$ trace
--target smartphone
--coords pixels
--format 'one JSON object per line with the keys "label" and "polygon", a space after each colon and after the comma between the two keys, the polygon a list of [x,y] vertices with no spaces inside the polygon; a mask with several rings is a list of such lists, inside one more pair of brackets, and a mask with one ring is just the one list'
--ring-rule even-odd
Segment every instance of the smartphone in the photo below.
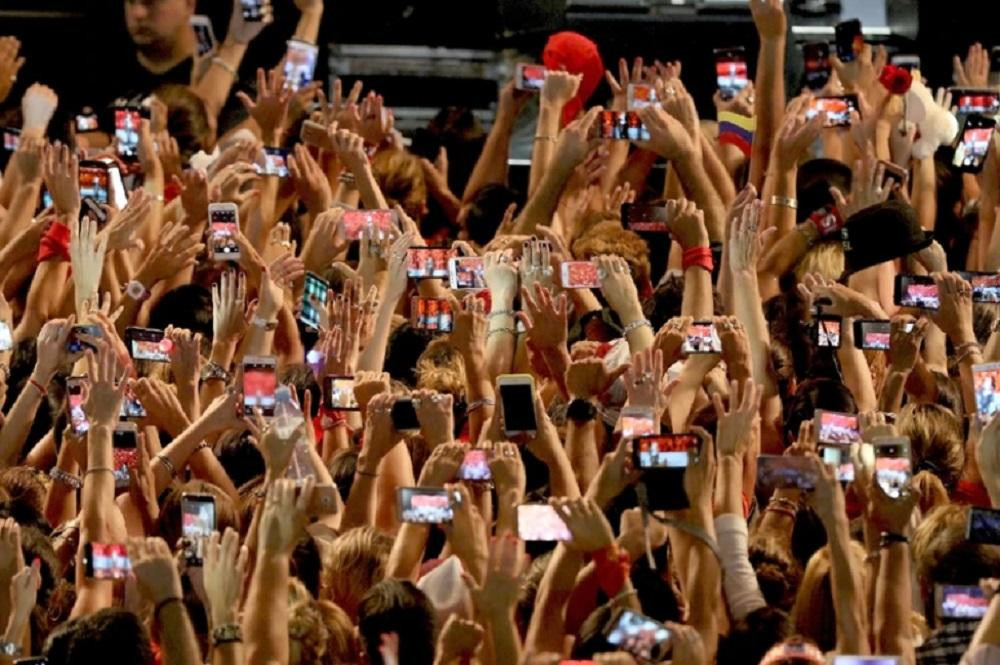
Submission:
{"label": "smartphone", "polygon": [[561,283],[563,288],[567,289],[600,288],[601,284],[596,263],[589,261],[563,261],[560,265]]}
{"label": "smartphone", "polygon": [[492,477],[486,450],[479,448],[470,448],[467,449],[462,463],[458,471],[458,479],[463,481],[472,482],[487,482],[493,479]]}
{"label": "smartphone", "polygon": [[452,499],[461,496],[456,492],[452,498],[446,489],[414,487],[398,487],[396,493],[398,517],[401,522],[424,524],[439,524],[451,522],[453,518]]}
{"label": "smartphone", "polygon": [[981,508],[972,506],[970,510],[967,526],[966,537],[969,542],[990,545],[1000,545],[1000,510],[996,509]]}
{"label": "smartphone", "polygon": [[448,275],[450,288],[454,290],[482,290],[486,288],[484,273],[484,261],[482,257],[451,256],[448,261]]}
{"label": "smartphone", "polygon": [[861,442],[859,419],[858,415],[816,409],[815,414],[815,426],[817,434],[817,443],[824,444],[848,445]]}
{"label": "smartphone", "polygon": [[190,17],[190,24],[196,36],[198,49],[197,53],[199,57],[203,56],[213,50],[216,44],[216,40],[211,21],[207,15],[195,14]]}
{"label": "smartphone", "polygon": [[311,329],[319,330],[321,322],[321,314],[320,307],[326,308],[329,287],[329,283],[314,273],[307,271],[305,275],[304,288],[299,316],[299,320]]}
{"label": "smartphone", "polygon": [[734,97],[747,86],[749,82],[746,55],[744,47],[743,46],[724,48],[714,50],[717,85],[723,99],[728,100]]}
{"label": "smartphone", "polygon": [[71,354],[76,354],[83,353],[85,349],[90,349],[96,352],[96,348],[80,339],[80,335],[86,335],[92,337],[102,337],[103,335],[100,327],[92,324],[84,324],[80,325],[73,325],[67,339],[67,352]]}
{"label": "smartphone", "polygon": [[325,126],[319,123],[309,120],[304,120],[300,132],[300,141],[306,145],[333,152],[334,148],[333,143]]}
{"label": "smartphone", "polygon": [[163,363],[170,362],[170,354],[173,348],[172,340],[164,336],[164,331],[150,328],[127,327],[125,331],[125,342],[131,356],[134,360],[146,360]]}
{"label": "smartphone", "polygon": [[659,434],[659,425],[656,419],[655,413],[652,409],[640,407],[627,407],[622,410],[620,415],[621,425],[621,436],[628,439]]}
{"label": "smartphone", "polygon": [[89,422],[83,407],[86,401],[88,380],[87,376],[72,376],[67,378],[66,382],[67,390],[67,408],[71,426],[74,433],[78,435],[84,435],[89,429]]}
{"label": "smartphone", "polygon": [[265,10],[268,0],[241,0],[242,13],[244,20],[252,22],[259,22],[265,19]]}
{"label": "smartphone", "polygon": [[234,203],[209,203],[208,210],[211,229],[211,250],[214,261],[240,261],[240,247],[236,240],[239,230],[238,206]]}
{"label": "smartphone", "polygon": [[667,210],[665,206],[657,206],[646,204],[623,203],[621,210],[622,223],[625,227],[636,232],[659,233],[668,233],[668,228],[666,224],[667,216]]}
{"label": "smartphone", "polygon": [[973,585],[952,585],[936,584],[934,588],[935,594],[935,605],[937,617],[941,619],[959,619],[963,620],[980,619],[986,615],[989,605],[989,601],[980,587]]}
{"label": "smartphone", "polygon": [[853,482],[855,477],[853,464],[850,457],[850,448],[846,446],[836,445],[831,446],[819,446],[820,455],[824,463],[836,470],[836,476],[838,481],[843,482]]}
{"label": "smartphone", "polygon": [[685,354],[704,354],[721,353],[721,341],[712,321],[694,321],[689,325],[684,342],[682,343],[681,352]]}
{"label": "smartphone", "polygon": [[851,123],[850,112],[859,108],[857,95],[849,94],[845,95],[814,97],[811,101],[805,113],[806,119],[810,120],[820,113],[825,114],[824,128],[837,127],[850,127]]}
{"label": "smartphone", "polygon": [[356,411],[360,408],[356,400],[354,391],[355,381],[354,376],[325,375],[324,380],[324,405],[328,410]]}
{"label": "smartphone", "polygon": [[265,417],[273,416],[276,402],[275,395],[277,386],[276,369],[277,359],[272,356],[246,356],[243,361],[243,394],[244,414],[253,415],[255,408],[259,408]]}
{"label": "smartphone", "polygon": [[598,138],[615,140],[646,141],[650,140],[650,134],[634,111],[622,111],[606,110],[600,113],[598,128]]}
{"label": "smartphone", "polygon": [[829,58],[829,44],[824,42],[816,42],[803,45],[804,71],[804,79],[805,87],[814,91],[819,91],[827,85],[831,74],[831,66]]}
{"label": "smartphone", "polygon": [[642,436],[635,438],[632,443],[633,462],[637,469],[686,469],[692,459],[697,459],[700,454],[701,440],[698,435],[690,433],[684,434],[674,434]]}
{"label": "smartphone", "polygon": [[15,152],[19,147],[21,131],[19,128],[7,127],[2,128],[3,138],[3,146],[6,151],[11,152]]}
{"label": "smartphone", "polygon": [[412,247],[407,250],[406,265],[407,277],[411,279],[444,279],[449,278],[448,264],[451,258],[457,257],[457,251],[451,248],[443,247]]}
{"label": "smartphone", "polygon": [[988,363],[973,366],[973,375],[974,389],[977,411],[980,421],[984,423],[989,421],[996,413],[1000,412],[1000,363]]}
{"label": "smartphone", "polygon": [[99,204],[111,204],[110,180],[109,165],[102,161],[94,160],[84,160],[79,162],[78,181],[81,197],[89,198]]}
{"label": "smartphone", "polygon": [[909,439],[905,437],[876,437],[872,442],[875,458],[875,478],[882,489],[890,498],[898,498],[909,483],[912,473],[909,446]]}
{"label": "smartphone", "polygon": [[890,56],[890,64],[906,69],[912,73],[915,70],[920,70],[921,66],[920,56],[916,54],[899,53]]}
{"label": "smartphone", "polygon": [[657,105],[659,102],[655,88],[652,84],[634,83],[630,83],[627,88],[627,109],[632,110]]}
{"label": "smartphone", "polygon": [[137,427],[135,423],[125,421],[117,424],[112,434],[113,470],[116,489],[128,488],[129,483],[129,468],[135,468],[137,461],[137,450],[138,442]]}
{"label": "smartphone", "polygon": [[341,219],[341,226],[345,240],[359,240],[363,229],[367,226],[373,226],[381,232],[381,237],[386,237],[399,228],[396,210],[381,209],[383,210],[345,210]]}
{"label": "smartphone", "polygon": [[497,377],[497,386],[501,402],[504,425],[504,431],[507,436],[525,435],[532,439],[538,430],[535,415],[534,399],[535,385],[531,374],[506,374]]}
{"label": "smartphone", "polygon": [[108,215],[102,207],[94,200],[88,197],[81,197],[81,204],[80,217],[81,221],[85,217],[89,217],[97,222],[97,226],[99,230],[103,228],[108,219]]}
{"label": "smartphone", "polygon": [[85,133],[94,132],[99,130],[99,119],[97,114],[91,107],[84,107],[79,114],[75,114],[75,125],[77,133]]}
{"label": "smartphone", "polygon": [[118,162],[110,158],[105,158],[97,161],[103,162],[107,169],[111,204],[119,210],[123,210],[127,204],[127,195],[124,182]]}
{"label": "smartphone", "polygon": [[83,563],[86,577],[90,579],[113,580],[123,580],[127,578],[131,570],[131,563],[124,544],[113,544],[83,543]]}
{"label": "smartphone", "polygon": [[822,314],[813,316],[813,340],[817,347],[822,348],[840,348],[841,338],[841,329],[842,321],[840,316]]}
{"label": "smartphone", "polygon": [[864,39],[860,20],[853,19],[837,24],[835,28],[835,38],[837,54],[840,60],[845,63],[853,61],[861,54],[864,46]]}
{"label": "smartphone", "polygon": [[435,332],[451,332],[453,324],[453,319],[450,300],[414,296],[411,302],[411,324],[414,329]]}
{"label": "smartphone", "polygon": [[137,161],[138,155],[139,135],[141,120],[150,118],[150,112],[148,108],[134,105],[127,105],[114,107],[113,112],[115,136],[117,143],[117,152],[119,157],[125,161]]}
{"label": "smartphone", "polygon": [[971,271],[954,271],[972,286],[972,298],[974,303],[1000,303],[1000,273],[979,272]]}
{"label": "smartphone", "polygon": [[40,656],[35,657],[28,657],[15,659],[13,662],[13,665],[48,665],[47,658]]}
{"label": "smartphone", "polygon": [[524,541],[561,542],[571,541],[572,537],[568,527],[553,506],[545,503],[530,503],[518,505],[517,513],[518,537]]}
{"label": "smartphone", "polygon": [[955,149],[952,166],[961,172],[972,173],[977,173],[981,171],[991,145],[996,122],[994,118],[989,117],[979,114],[971,114],[966,117]]}
{"label": "smartphone", "polygon": [[0,321],[0,352],[3,352],[11,350],[13,346],[12,336],[10,328],[6,321]]}
{"label": "smartphone", "polygon": [[665,659],[669,651],[670,631],[662,624],[650,618],[631,610],[622,608],[615,613],[604,629],[604,635],[607,642],[613,646],[625,651],[640,659],[647,661],[660,661]]}
{"label": "smartphone", "polygon": [[181,496],[182,530],[182,536],[184,540],[184,555],[189,566],[201,566],[204,559],[205,544],[216,527],[216,513],[215,498],[210,494],[185,493]]}
{"label": "smartphone", "polygon": [[285,86],[292,91],[296,91],[313,81],[318,57],[318,46],[308,42],[296,39],[289,39],[287,43],[287,49],[284,64]]}
{"label": "smartphone", "polygon": [[890,349],[891,331],[891,322],[887,320],[872,320],[856,319],[853,324],[854,328],[854,343],[856,348],[864,350],[881,350],[886,351]]}
{"label": "smartphone", "polygon": [[124,392],[119,415],[120,420],[133,420],[147,417],[147,412],[139,400],[135,396],[130,386],[126,386]]}
{"label": "smartphone", "polygon": [[907,170],[903,167],[885,160],[879,160],[878,164],[883,165],[885,181],[890,181],[894,184],[902,185],[907,180],[908,174]]}
{"label": "smartphone", "polygon": [[420,425],[412,398],[406,397],[404,398],[399,398],[394,402],[390,413],[394,429],[400,432],[419,431]]}
{"label": "smartphone", "polygon": [[818,480],[817,473],[810,460],[804,457],[791,457],[780,455],[758,455],[757,485],[764,495],[771,495],[775,489],[796,489],[806,491],[813,491]]}
{"label": "smartphone", "polygon": [[289,174],[287,163],[289,151],[283,148],[266,146],[263,148],[264,158],[263,165],[255,164],[256,172],[263,175],[274,176],[281,178],[286,178]]}
{"label": "smartphone", "polygon": [[957,115],[962,121],[966,115],[975,114],[992,116],[1000,112],[1000,92],[993,89],[983,89],[952,87],[948,89],[952,95],[953,104],[957,109]]}
{"label": "smartphone", "polygon": [[546,67],[542,64],[518,63],[515,72],[515,88],[524,91],[541,91],[544,84],[546,73]]}
{"label": "smartphone", "polygon": [[894,286],[894,304],[905,307],[934,310],[938,309],[940,305],[938,288],[932,277],[921,275],[912,275],[896,274]]}
{"label": "smartphone", "polygon": [[833,660],[832,665],[900,665],[899,657],[882,655],[874,656],[846,655],[836,655]]}

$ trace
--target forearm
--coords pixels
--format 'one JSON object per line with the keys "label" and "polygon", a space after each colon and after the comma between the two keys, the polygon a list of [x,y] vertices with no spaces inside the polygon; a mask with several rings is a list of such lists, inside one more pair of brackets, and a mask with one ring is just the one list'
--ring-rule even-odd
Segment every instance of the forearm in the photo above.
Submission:
{"label": "forearm", "polygon": [[713,292],[711,278],[711,272],[699,266],[692,266],[684,270],[684,287],[681,306],[681,317],[690,316],[696,321],[711,319],[714,313],[713,306]]}
{"label": "forearm", "polygon": [[470,442],[477,442],[484,428],[492,417],[495,407],[495,391],[489,373],[486,368],[485,353],[476,352],[472,354],[463,354],[465,369],[466,399],[467,406],[478,402],[481,406],[467,412]]}
{"label": "forearm", "polygon": [[860,580],[852,569],[852,561],[849,548],[850,542],[849,526],[846,515],[838,515],[834,524],[827,526],[831,567],[831,586],[834,591],[834,606],[837,628],[837,653],[864,654],[868,652],[867,625],[864,608],[864,595]]}
{"label": "forearm", "polygon": [[[721,574],[718,561],[709,546],[700,540],[693,538],[688,554],[685,590],[689,609],[688,623],[698,632],[702,639],[706,655],[706,662],[714,662],[718,643],[718,635],[716,605],[721,592],[720,588]],[[708,538],[715,540],[715,529],[710,510],[693,509],[689,511],[691,521],[697,526],[703,529]]]}
{"label": "forearm", "polygon": [[373,335],[359,357],[356,371],[373,371],[380,372],[383,368],[388,340],[391,330],[392,317],[398,303],[398,299],[381,298],[377,312]]}
{"label": "forearm", "polygon": [[777,229],[777,239],[783,238],[794,230],[796,223],[796,209],[787,205],[771,204],[772,197],[796,200],[797,193],[796,184],[797,168],[786,169],[778,167],[772,157],[772,166],[767,174],[764,190],[761,197],[764,204],[763,215],[763,228],[773,227]]}
{"label": "forearm", "polygon": [[[257,199],[257,205],[251,208],[247,223],[244,232],[248,240],[258,252],[263,253],[268,233],[276,221],[274,214],[276,203],[279,180],[276,176],[262,176],[262,180],[259,186],[260,195]],[[263,140],[265,146],[276,146],[280,133],[275,133],[270,141],[265,136]]]}
{"label": "forearm", "polygon": [[911,630],[911,583],[909,546],[905,543],[894,543],[882,549],[876,592],[874,619],[875,647],[877,653],[903,656],[904,662],[913,663],[915,659]]}
{"label": "forearm", "polygon": [[347,499],[341,524],[341,532],[360,526],[374,525],[375,519],[375,501],[376,493],[375,480],[377,476],[380,460],[371,459],[363,451],[358,459],[353,482]]}
{"label": "forearm", "polygon": [[[538,184],[515,221],[512,231],[513,234],[530,235],[534,233],[536,226],[550,224],[558,204],[561,193],[572,172],[572,168],[557,162],[553,162],[544,171]],[[539,143],[545,143],[541,141],[536,141],[536,150]],[[531,167],[534,169],[534,159]]]}
{"label": "forearm", "polygon": [[19,341],[37,336],[43,324],[56,315],[69,279],[70,265],[68,261],[49,260],[40,264],[33,278],[29,289],[25,314],[14,332],[14,340]]}
{"label": "forearm", "polygon": [[566,441],[566,454],[579,487],[590,487],[591,483],[596,476],[600,465],[598,450],[597,434],[599,424],[597,420],[579,422],[569,419],[566,426],[567,430]]}
{"label": "forearm", "polygon": [[362,202],[367,209],[385,209],[389,207],[381,190],[376,180],[367,160],[363,162],[351,164],[351,171],[355,178],[355,185]]}
{"label": "forearm", "polygon": [[583,566],[583,554],[569,550],[564,544],[558,544],[538,588],[535,607],[525,641],[525,648],[530,654],[546,651],[562,652],[565,627],[564,609],[575,585],[577,576]]}
{"label": "forearm", "polygon": [[[39,406],[43,400],[42,394],[32,383],[27,383],[4,418],[4,424],[0,431],[0,468],[15,465],[21,457],[21,452],[36,415]],[[47,389],[51,375],[36,368],[28,379]]]}
{"label": "forearm", "polygon": [[[74,518],[77,513],[77,491],[64,482],[54,480],[49,483],[46,495],[44,514],[46,519],[53,527],[57,527]],[[78,476],[79,468],[77,463],[70,452],[70,447],[64,439],[63,445],[59,452],[56,467],[59,471],[74,476]]]}
{"label": "forearm", "polygon": [[688,195],[704,213],[705,224],[711,241],[722,242],[725,228],[725,208],[721,198],[714,188],[704,168],[702,158],[693,155],[671,162]]}
{"label": "forearm", "polygon": [[[237,43],[235,39],[227,38],[217,51],[207,71],[193,87],[195,93],[202,99],[209,117],[217,118],[229,96],[230,91],[235,80],[234,72],[237,72],[247,49],[247,44]],[[217,58],[221,62],[213,62]]]}
{"label": "forearm", "polygon": [[162,647],[163,665],[199,665],[203,663],[194,631],[185,606],[182,602],[171,602],[162,606],[156,618],[158,644]]}
{"label": "forearm", "polygon": [[469,202],[477,192],[488,184],[505,184],[507,179],[507,166],[510,137],[513,129],[514,117],[508,113],[499,113],[492,126],[482,151],[479,156],[467,183],[462,196],[462,202]]}
{"label": "forearm", "polygon": [[756,125],[752,146],[749,181],[760,191],[767,168],[774,138],[785,108],[784,70],[785,50],[785,37],[776,38],[762,38],[759,50],[755,88],[755,107]]}
{"label": "forearm", "polygon": [[491,311],[489,315],[485,354],[488,375],[493,381],[498,375],[510,372],[515,352],[517,339],[515,318],[511,313],[513,309],[513,294],[499,291],[495,292],[491,291]]}
{"label": "forearm", "polygon": [[[927,158],[914,160],[913,176],[912,201],[922,228],[926,230],[933,230],[936,223],[937,206],[935,162],[933,156]],[[1000,265],[1000,258],[997,263]]]}
{"label": "forearm", "polygon": [[532,154],[529,175],[529,184],[528,193],[530,199],[540,187],[547,172],[558,134],[561,112],[561,107],[542,102],[540,105],[538,121],[532,148]]}
{"label": "forearm", "polygon": [[736,189],[732,178],[716,152],[711,145],[711,141],[703,132],[699,132],[700,140],[702,147],[702,162],[706,173],[723,206],[728,207],[736,196]]}
{"label": "forearm", "polygon": [[321,3],[303,11],[297,24],[293,38],[316,45],[319,34],[323,12],[323,4]]}
{"label": "forearm", "polygon": [[840,363],[844,383],[854,397],[858,412],[862,413],[874,410],[878,403],[869,366],[862,350],[858,349],[851,343],[844,343],[836,352]]}
{"label": "forearm", "polygon": [[39,195],[40,184],[36,181],[17,189],[14,194],[10,205],[0,227],[0,246],[4,246],[17,236],[31,221],[34,214]]}
{"label": "forearm", "polygon": [[878,410],[886,412],[898,413],[902,405],[902,400],[904,393],[904,388],[909,372],[900,370],[891,369],[885,378],[879,398]]}
{"label": "forearm", "polygon": [[743,324],[747,332],[752,366],[753,381],[765,387],[764,395],[774,394],[776,389],[772,377],[769,353],[770,341],[767,323],[763,315],[756,277],[751,271],[732,273],[734,296],[734,314]]}
{"label": "forearm", "polygon": [[289,571],[288,557],[274,553],[263,552],[258,556],[247,600],[243,624],[246,647],[247,665],[287,665],[289,661],[288,616],[287,590]]}
{"label": "forearm", "polygon": [[424,553],[430,527],[422,524],[403,523],[393,542],[386,569],[385,575],[386,579],[398,578],[416,582],[419,574],[419,569]]}
{"label": "forearm", "polygon": [[166,458],[177,472],[181,471],[200,443],[212,433],[206,425],[204,420],[200,419],[190,424],[185,423],[180,431],[168,446],[162,450],[160,454],[149,461],[154,477],[157,496],[172,482],[174,476],[168,468],[167,464],[163,462],[161,458]]}
{"label": "forearm", "polygon": [[492,664],[501,665],[505,663],[520,663],[522,650],[520,637],[514,621],[513,610],[502,614],[492,614],[482,617],[486,624],[489,640],[492,647]]}

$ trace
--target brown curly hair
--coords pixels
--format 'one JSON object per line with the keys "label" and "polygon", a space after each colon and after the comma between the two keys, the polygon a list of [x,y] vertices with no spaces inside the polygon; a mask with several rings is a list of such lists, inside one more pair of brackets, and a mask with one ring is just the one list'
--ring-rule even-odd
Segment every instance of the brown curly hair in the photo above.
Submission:
{"label": "brown curly hair", "polygon": [[419,158],[403,150],[390,149],[377,152],[371,163],[372,172],[389,205],[400,205],[409,216],[419,222],[427,213],[427,189]]}

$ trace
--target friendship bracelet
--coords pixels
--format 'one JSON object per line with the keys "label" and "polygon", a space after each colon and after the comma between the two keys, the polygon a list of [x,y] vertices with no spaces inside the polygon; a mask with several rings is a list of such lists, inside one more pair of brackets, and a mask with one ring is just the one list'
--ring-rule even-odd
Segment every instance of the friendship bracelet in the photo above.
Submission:
{"label": "friendship bracelet", "polygon": [[700,267],[711,273],[714,267],[714,263],[712,253],[710,247],[698,246],[684,250],[682,257],[682,269],[686,271],[689,267]]}
{"label": "friendship bracelet", "polygon": [[168,471],[170,474],[172,479],[176,479],[178,474],[176,467],[172,461],[164,454],[160,453],[153,458],[159,460]]}
{"label": "friendship bracelet", "polygon": [[84,473],[84,478],[92,473],[104,472],[108,472],[114,474],[114,469],[107,467],[94,467],[87,469]]}
{"label": "friendship bracelet", "polygon": [[798,203],[796,198],[774,195],[770,197],[769,203],[773,206],[786,207],[795,211],[798,207]]}
{"label": "friendship bracelet", "polygon": [[369,472],[359,468],[357,468],[355,474],[375,478],[379,477],[377,472]]}
{"label": "friendship bracelet", "polygon": [[622,335],[627,337],[629,334],[637,330],[642,327],[648,327],[652,330],[651,322],[644,318],[632,322],[624,326]]}
{"label": "friendship bracelet", "polygon": [[237,623],[226,624],[213,628],[211,635],[211,643],[214,647],[243,641],[242,630],[241,625]]}
{"label": "friendship bracelet", "polygon": [[42,398],[47,398],[47,391],[45,387],[44,387],[38,382],[32,378],[29,377],[28,381],[32,386],[36,388]]}
{"label": "friendship bracelet", "polygon": [[172,596],[162,600],[156,604],[154,608],[153,615],[154,619],[158,617],[159,612],[166,606],[172,603],[183,603],[182,598],[176,596]]}

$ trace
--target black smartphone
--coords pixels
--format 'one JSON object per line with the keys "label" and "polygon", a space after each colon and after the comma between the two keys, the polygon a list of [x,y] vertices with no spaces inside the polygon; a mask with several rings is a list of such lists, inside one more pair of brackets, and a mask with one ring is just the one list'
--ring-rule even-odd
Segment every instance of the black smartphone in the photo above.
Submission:
{"label": "black smartphone", "polygon": [[961,620],[980,619],[986,615],[990,601],[986,597],[981,587],[973,585],[953,585],[935,584],[934,589],[936,614],[939,619],[954,620]]}
{"label": "black smartphone", "polygon": [[854,324],[854,343],[856,348],[864,350],[889,350],[891,337],[891,322],[887,320],[873,320],[855,319]]}
{"label": "black smartphone", "polygon": [[660,206],[644,204],[624,203],[621,208],[621,214],[623,225],[634,232],[661,233],[668,233],[668,228],[666,224],[667,216],[667,210],[665,206]]}
{"label": "black smartphone", "polygon": [[356,411],[360,408],[356,400],[354,389],[355,385],[355,380],[353,376],[325,375],[324,380],[324,406],[330,410],[337,410]]}
{"label": "black smartphone", "polygon": [[216,514],[215,497],[209,494],[183,493],[181,499],[182,525],[182,536],[184,540],[184,548],[185,558],[189,566],[202,566],[204,559],[205,544],[216,527]]}
{"label": "black smartphone", "polygon": [[170,362],[170,354],[173,347],[172,339],[166,338],[163,330],[137,327],[127,327],[125,331],[125,342],[131,356],[134,360],[146,360],[164,363]]}
{"label": "black smartphone", "polygon": [[21,130],[19,128],[9,127],[5,127],[0,130],[3,134],[3,147],[5,151],[13,153],[18,149],[20,141]]}
{"label": "black smartphone", "polygon": [[758,462],[757,485],[763,495],[769,496],[775,489],[796,489],[806,491],[814,491],[818,479],[817,474],[810,459],[803,457],[791,457],[780,455],[759,455]]}
{"label": "black smartphone", "polygon": [[414,296],[411,301],[411,326],[415,329],[435,333],[451,332],[453,325],[453,316],[450,300],[418,296]]}
{"label": "black smartphone", "polygon": [[83,407],[86,401],[88,378],[84,376],[71,376],[66,379],[67,399],[67,407],[71,426],[75,434],[84,435],[89,429],[89,422]]}
{"label": "black smartphone", "polygon": [[966,118],[955,149],[952,166],[961,172],[972,173],[979,173],[982,169],[991,146],[996,119],[979,114],[970,114]]}
{"label": "black smartphone", "polygon": [[819,446],[820,456],[824,463],[833,468],[836,472],[837,480],[841,482],[853,482],[855,477],[853,464],[850,458],[850,448],[846,446],[834,445],[827,445],[825,446]]}
{"label": "black smartphone", "polygon": [[259,408],[264,417],[269,417],[274,415],[276,400],[275,396],[277,388],[276,366],[277,362],[276,358],[272,356],[245,356],[243,362],[243,390],[244,414],[253,416],[255,408]]}
{"label": "black smartphone", "polygon": [[728,100],[734,97],[747,86],[749,82],[747,62],[745,48],[741,46],[734,47],[714,49],[717,85],[723,99]]}
{"label": "black smartphone", "polygon": [[83,563],[85,571],[85,577],[92,579],[109,580],[125,580],[131,570],[131,562],[124,544],[83,543]]}
{"label": "black smartphone", "polygon": [[453,518],[452,499],[460,496],[457,492],[451,497],[446,489],[414,487],[398,487],[397,492],[397,505],[398,517],[401,522],[424,524],[439,524],[451,522]]}
{"label": "black smartphone", "polygon": [[446,247],[412,247],[407,250],[406,266],[407,278],[419,280],[428,279],[448,279],[449,275],[448,265],[450,260],[457,256],[457,250]]}
{"label": "black smartphone", "polygon": [[391,411],[391,416],[394,428],[399,432],[416,431],[420,429],[420,425],[413,402],[412,398],[399,398],[393,404]]}
{"label": "black smartphone", "polygon": [[827,85],[831,74],[831,66],[829,58],[829,44],[825,42],[816,42],[803,45],[804,69],[804,84],[806,88],[815,91],[819,91]]}
{"label": "black smartphone", "polygon": [[875,479],[884,492],[891,498],[899,498],[909,483],[912,476],[912,465],[910,453],[909,439],[905,437],[875,437],[873,444],[875,459]]}
{"label": "black smartphone", "polygon": [[118,422],[112,434],[113,470],[115,482],[115,488],[120,489],[128,488],[129,483],[129,468],[135,468],[137,462],[137,448],[138,444],[137,427],[135,422]]}
{"label": "black smartphone", "polygon": [[313,330],[319,330],[321,323],[321,316],[320,307],[326,307],[329,287],[329,283],[314,273],[307,271],[305,275],[304,288],[299,316],[300,321]]}
{"label": "black smartphone", "polygon": [[967,527],[966,537],[969,542],[991,545],[1000,545],[1000,510],[975,507],[971,507]]}
{"label": "black smartphone", "polygon": [[116,106],[113,110],[115,137],[117,141],[117,151],[120,158],[125,161],[136,161],[138,157],[139,136],[141,120],[150,118],[150,109],[145,107],[134,105]]}
{"label": "black smartphone", "polygon": [[974,303],[990,303],[995,304],[1000,303],[1000,273],[979,272],[969,271],[955,271],[972,286],[972,299]]}
{"label": "black smartphone", "polygon": [[817,442],[821,444],[847,445],[861,442],[859,417],[853,414],[816,409],[814,418]]}
{"label": "black smartphone", "polygon": [[842,320],[840,316],[823,314],[813,316],[814,343],[820,348],[840,348],[841,342],[841,330]]}
{"label": "black smartphone", "polygon": [[805,114],[806,118],[811,119],[821,113],[825,115],[824,127],[828,128],[837,127],[850,127],[851,123],[850,111],[859,109],[858,96],[853,94],[826,96],[813,98],[808,107]]}
{"label": "black smartphone", "polygon": [[721,353],[721,342],[713,321],[694,321],[689,325],[681,350],[683,354],[716,354]]}
{"label": "black smartphone", "polygon": [[924,275],[914,275],[896,274],[894,286],[894,303],[899,306],[922,309],[935,310],[939,308],[940,302],[938,288],[932,277]]}
{"label": "black smartphone", "polygon": [[840,60],[845,63],[853,61],[859,56],[863,49],[864,43],[864,39],[860,20],[853,19],[837,24],[835,28],[835,38],[837,53]]}

